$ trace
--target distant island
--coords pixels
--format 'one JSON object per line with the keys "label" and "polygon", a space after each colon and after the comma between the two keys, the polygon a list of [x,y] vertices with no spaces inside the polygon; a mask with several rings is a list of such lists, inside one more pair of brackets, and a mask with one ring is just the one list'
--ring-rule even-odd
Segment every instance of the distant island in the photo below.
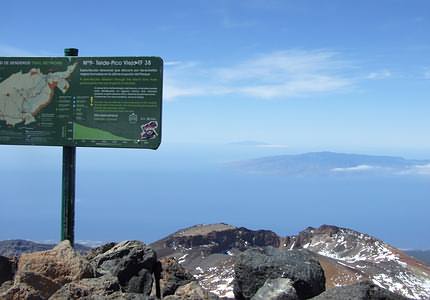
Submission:
{"label": "distant island", "polygon": [[228,164],[232,167],[244,171],[252,173],[260,173],[293,176],[308,176],[329,175],[329,176],[370,174],[377,175],[430,175],[430,160],[421,160],[407,159],[400,157],[338,153],[328,152],[313,152],[301,154],[271,156],[242,161],[235,161]]}

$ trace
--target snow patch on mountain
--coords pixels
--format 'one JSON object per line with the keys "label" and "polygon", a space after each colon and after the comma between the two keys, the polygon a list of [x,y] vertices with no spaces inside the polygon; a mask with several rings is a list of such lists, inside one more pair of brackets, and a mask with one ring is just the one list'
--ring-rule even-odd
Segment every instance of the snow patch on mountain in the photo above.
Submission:
{"label": "snow patch on mountain", "polygon": [[[375,238],[352,230],[328,226],[323,226],[317,229],[310,228],[301,233],[297,236],[291,238],[292,248],[305,248],[322,256],[336,260],[338,264],[364,273],[377,285],[393,292],[410,298],[419,299],[428,299],[430,296],[430,272],[425,272],[417,273],[414,265],[415,261],[405,261],[406,256],[398,250]],[[338,282],[334,285],[340,285]]]}
{"label": "snow patch on mountain", "polygon": [[202,268],[199,268],[199,274],[195,274],[194,277],[199,283],[202,287],[206,289],[220,297],[230,298],[234,298],[233,289],[234,271],[232,266],[220,266],[216,267],[210,267],[204,271]]}

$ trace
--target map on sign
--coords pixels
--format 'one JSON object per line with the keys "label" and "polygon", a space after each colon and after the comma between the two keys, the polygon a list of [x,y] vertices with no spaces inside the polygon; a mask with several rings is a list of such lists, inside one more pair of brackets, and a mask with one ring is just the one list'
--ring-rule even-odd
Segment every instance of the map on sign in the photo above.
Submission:
{"label": "map on sign", "polygon": [[33,68],[26,73],[19,72],[12,75],[4,81],[0,83],[0,100],[0,120],[6,121],[6,124],[13,126],[24,121],[27,124],[34,122],[37,114],[42,108],[50,103],[54,95],[54,90],[57,88],[64,93],[69,89],[69,83],[67,80],[76,68],[76,63],[67,67],[66,71],[62,72],[56,72],[45,74],[41,73],[40,69]]}
{"label": "map on sign", "polygon": [[161,117],[163,61],[157,57],[73,57],[51,58],[5,58],[0,58],[0,144],[120,147],[143,148],[157,149],[161,141]]}

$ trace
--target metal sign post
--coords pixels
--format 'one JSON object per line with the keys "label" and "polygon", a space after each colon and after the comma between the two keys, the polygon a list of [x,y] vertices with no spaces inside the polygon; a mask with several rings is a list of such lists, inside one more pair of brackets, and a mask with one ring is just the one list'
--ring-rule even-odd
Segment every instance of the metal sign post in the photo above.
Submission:
{"label": "metal sign post", "polygon": [[0,57],[0,145],[62,146],[63,150],[62,185],[61,240],[68,240],[74,245],[76,158],[76,147],[101,147],[147,149],[157,149],[161,143],[162,115],[163,59],[154,56],[102,57],[78,57],[78,49],[64,49],[64,57]]}
{"label": "metal sign post", "polygon": [[[69,240],[72,246],[74,245],[74,230],[75,208],[75,194],[76,162],[76,147],[70,146],[64,146],[63,149],[62,180],[62,195],[61,230],[61,240]],[[70,48],[64,50],[65,56],[78,56],[78,49]]]}

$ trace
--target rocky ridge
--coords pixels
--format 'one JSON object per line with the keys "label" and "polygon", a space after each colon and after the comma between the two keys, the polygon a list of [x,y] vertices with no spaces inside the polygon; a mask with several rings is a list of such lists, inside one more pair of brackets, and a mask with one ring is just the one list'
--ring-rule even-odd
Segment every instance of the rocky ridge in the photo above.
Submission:
{"label": "rocky ridge", "polygon": [[182,230],[150,245],[137,241],[126,241],[119,243],[110,243],[94,249],[86,254],[79,253],[66,241],[49,250],[25,254],[18,258],[0,256],[0,299],[52,299],[130,299],[207,300],[228,299],[251,300],[352,299],[384,299],[389,300],[430,299],[430,268],[376,238],[349,229],[324,225],[319,228],[307,228],[296,236],[281,237],[268,230],[251,230],[241,227],[234,227],[226,224],[196,225]]}
{"label": "rocky ridge", "polygon": [[[223,224],[215,225],[199,225],[179,231],[151,245],[160,256],[174,256],[180,264],[192,274],[203,287],[221,297],[234,298],[235,264],[236,259],[242,252],[255,247],[263,248],[268,246],[286,250],[296,250],[305,249],[309,251],[319,263],[324,270],[327,289],[365,282],[401,296],[414,299],[430,299],[430,268],[417,260],[408,256],[401,251],[371,236],[348,229],[325,225],[318,228],[308,228],[294,236],[286,237],[281,237],[270,231],[254,231],[244,228],[238,228]],[[210,228],[218,228],[212,232]]]}
{"label": "rocky ridge", "polygon": [[[289,249],[307,249],[321,256],[322,264],[335,266],[334,270],[326,273],[333,287],[366,280],[397,294],[416,299],[427,299],[430,295],[430,268],[424,264],[408,256],[401,251],[371,236],[348,229],[324,225],[319,228],[308,228],[297,235],[286,239],[283,246]],[[349,273],[349,276],[345,276],[345,272]]]}
{"label": "rocky ridge", "polygon": [[238,228],[225,224],[213,224],[211,225],[197,225],[179,231],[167,237],[152,244],[151,245],[160,257],[173,257],[198,280],[201,286],[221,297],[233,298],[234,262],[235,255],[247,249],[254,247],[264,247],[269,246],[276,247],[280,247],[282,239],[272,231],[264,230],[253,231],[242,227]]}

